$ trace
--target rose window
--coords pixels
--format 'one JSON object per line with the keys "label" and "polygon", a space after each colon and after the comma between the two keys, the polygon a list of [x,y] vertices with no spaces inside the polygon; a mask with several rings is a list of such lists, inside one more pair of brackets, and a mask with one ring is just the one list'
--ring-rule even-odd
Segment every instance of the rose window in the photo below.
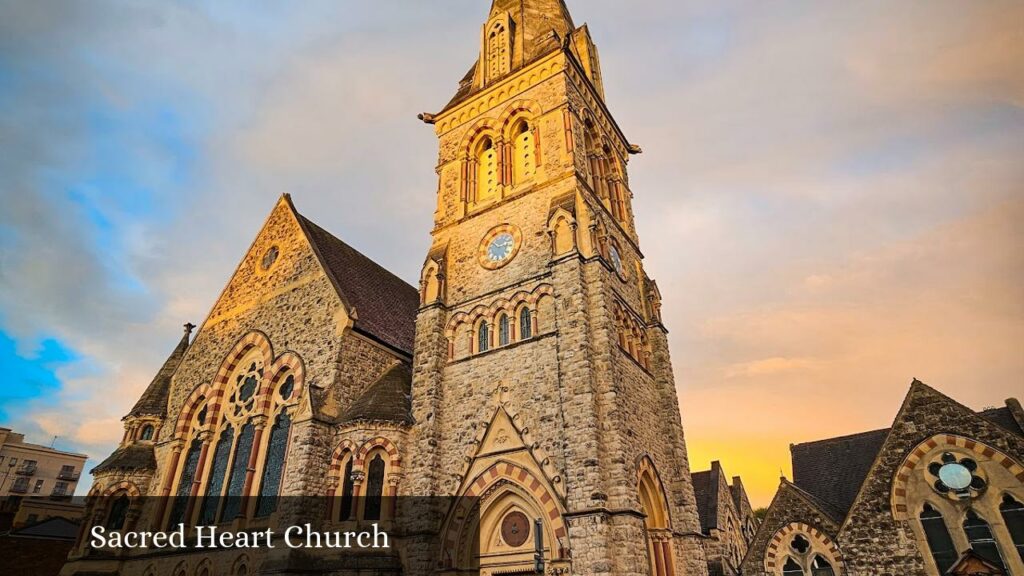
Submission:
{"label": "rose window", "polygon": [[940,460],[930,464],[928,469],[930,474],[935,478],[933,486],[935,490],[943,494],[953,495],[959,498],[968,498],[984,489],[987,484],[984,478],[979,475],[978,466],[974,460],[968,457],[959,458],[952,453],[947,452],[942,455]]}
{"label": "rose window", "polygon": [[252,362],[246,371],[237,375],[232,392],[228,399],[229,411],[229,416],[233,421],[246,417],[253,411],[260,382],[262,378],[263,368],[255,362]]}

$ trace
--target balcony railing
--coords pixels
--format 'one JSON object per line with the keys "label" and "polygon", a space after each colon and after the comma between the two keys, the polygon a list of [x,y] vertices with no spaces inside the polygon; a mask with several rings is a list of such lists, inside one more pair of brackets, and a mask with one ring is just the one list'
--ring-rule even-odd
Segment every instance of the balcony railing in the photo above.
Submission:
{"label": "balcony railing", "polygon": [[17,468],[15,472],[17,475],[30,476],[35,475],[38,467],[34,464],[30,465],[23,465]]}
{"label": "balcony railing", "polygon": [[62,471],[58,473],[57,478],[61,480],[75,481],[79,479],[80,473],[73,471],[69,472]]}
{"label": "balcony railing", "polygon": [[26,483],[26,485],[14,484],[10,489],[10,493],[17,493],[24,494],[28,492],[28,487]]}

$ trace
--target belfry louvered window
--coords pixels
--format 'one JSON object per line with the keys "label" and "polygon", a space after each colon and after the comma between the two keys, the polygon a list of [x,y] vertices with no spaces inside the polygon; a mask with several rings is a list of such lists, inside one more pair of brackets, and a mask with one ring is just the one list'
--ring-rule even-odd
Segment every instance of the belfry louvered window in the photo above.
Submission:
{"label": "belfry louvered window", "polygon": [[275,511],[281,484],[291,420],[287,414],[280,413],[271,431],[259,496],[257,503],[256,517],[266,517]]}

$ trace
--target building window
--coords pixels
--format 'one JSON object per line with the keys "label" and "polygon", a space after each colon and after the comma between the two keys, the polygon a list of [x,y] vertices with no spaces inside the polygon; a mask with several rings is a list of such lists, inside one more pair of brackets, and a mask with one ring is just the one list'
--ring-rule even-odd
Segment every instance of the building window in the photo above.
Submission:
{"label": "building window", "polygon": [[507,346],[510,342],[510,324],[509,317],[503,313],[499,320],[499,346]]}
{"label": "building window", "polygon": [[800,554],[804,554],[808,551],[810,547],[810,543],[806,538],[801,535],[796,535],[793,539],[791,543],[791,548],[796,552]]}
{"label": "building window", "polygon": [[180,523],[184,522],[184,515],[199,461],[202,443],[199,439],[194,439],[191,444],[187,453],[172,508],[169,525],[174,528]]}
{"label": "building window", "polygon": [[489,341],[490,339],[489,328],[486,322],[481,322],[481,323],[478,329],[477,338],[477,352],[486,352],[489,348]]}
{"label": "building window", "polygon": [[1002,568],[1004,565],[996,543],[987,522],[972,510],[967,513],[963,526],[969,542],[971,546],[980,556]]}
{"label": "building window", "polygon": [[1011,495],[1007,494],[1003,498],[1000,509],[1004,522],[1019,555],[1024,561],[1024,504],[1014,499]]}
{"label": "building window", "polygon": [[247,422],[242,428],[234,452],[233,461],[224,500],[223,508],[219,521],[230,521],[244,512],[241,507],[247,467],[252,449],[254,433],[254,428],[252,424]]}
{"label": "building window", "polygon": [[55,485],[52,494],[54,496],[66,496],[68,493],[68,482],[59,481],[55,483]]}
{"label": "building window", "polygon": [[941,513],[936,510],[929,504],[925,504],[920,516],[921,525],[925,533],[927,544],[940,574],[944,574],[951,568],[958,558],[954,545]]}
{"label": "building window", "polygon": [[122,494],[111,503],[111,506],[106,524],[107,530],[120,530],[124,528],[128,510],[130,505],[130,501],[126,494]]}
{"label": "building window", "polygon": [[32,492],[33,494],[37,494],[41,492],[44,482],[45,481],[41,479],[37,479],[33,488]]}
{"label": "building window", "polygon": [[290,428],[290,417],[284,413],[280,413],[271,429],[270,436],[259,497],[257,504],[256,517],[265,517],[275,512],[283,474]]}
{"label": "building window", "polygon": [[219,497],[222,491],[234,437],[234,428],[229,426],[223,430],[217,443],[213,458],[212,468],[200,514],[200,523],[207,525],[215,522],[217,509],[220,502]]}
{"label": "building window", "polygon": [[379,452],[370,461],[368,468],[367,481],[367,489],[364,512],[363,516],[365,520],[379,520],[381,517],[381,509],[384,483],[385,463]]}
{"label": "building window", "polygon": [[803,570],[799,564],[792,558],[787,558],[782,571],[783,576],[804,576]]}
{"label": "building window", "polygon": [[343,471],[341,501],[340,499],[339,521],[346,521],[352,519],[353,497],[353,482],[352,478],[353,458],[350,454],[346,461]]}
{"label": "building window", "polygon": [[28,490],[28,478],[23,477],[19,477],[15,479],[13,486],[12,484],[11,492],[20,493],[26,493]]}
{"label": "building window", "polygon": [[812,572],[812,576],[835,576],[834,570],[831,564],[826,559],[819,555],[820,556],[816,556],[811,566]]}
{"label": "building window", "polygon": [[519,338],[522,340],[530,339],[532,336],[532,322],[530,310],[525,306],[520,310],[519,319]]}
{"label": "building window", "polygon": [[140,440],[148,441],[153,439],[154,431],[154,427],[151,425],[145,425],[142,429],[140,436]]}

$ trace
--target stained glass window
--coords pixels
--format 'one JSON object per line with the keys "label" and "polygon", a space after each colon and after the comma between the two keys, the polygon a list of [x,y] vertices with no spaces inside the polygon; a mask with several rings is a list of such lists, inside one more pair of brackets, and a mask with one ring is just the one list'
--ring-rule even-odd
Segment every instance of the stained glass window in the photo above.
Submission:
{"label": "stained glass window", "polygon": [[252,424],[246,423],[242,428],[235,450],[227,487],[223,509],[221,513],[220,521],[230,521],[240,514],[247,466],[252,448],[254,431]]}
{"label": "stained glass window", "polygon": [[957,560],[958,556],[951,538],[941,513],[926,504],[920,516],[921,523],[925,533],[929,549],[938,569],[941,574],[945,574]]}
{"label": "stained glass window", "polygon": [[340,504],[339,520],[343,521],[351,519],[352,515],[353,491],[352,473],[353,461],[353,457],[349,456],[344,467],[342,483],[342,492]]}
{"label": "stained glass window", "polygon": [[1004,567],[1002,559],[988,523],[973,511],[968,511],[964,523],[964,529],[972,548],[982,557],[991,562],[1001,567]]}
{"label": "stained glass window", "polygon": [[207,525],[214,523],[227,470],[228,463],[234,438],[234,429],[229,426],[221,434],[214,452],[212,467],[200,513],[200,524]]}
{"label": "stained glass window", "polygon": [[291,396],[294,389],[294,375],[289,375],[281,386],[280,391],[280,395],[283,400],[288,400]]}
{"label": "stained glass window", "polygon": [[364,520],[379,520],[381,516],[381,507],[384,482],[385,462],[378,452],[371,461],[368,468],[367,481],[367,488],[364,513]]}
{"label": "stained glass window", "polygon": [[508,345],[510,340],[510,322],[508,316],[503,314],[499,320],[499,345],[504,346]]}
{"label": "stained glass window", "polygon": [[124,528],[130,501],[127,495],[123,494],[115,499],[111,505],[106,526],[107,530],[120,530]]}
{"label": "stained glass window", "polygon": [[169,523],[170,527],[175,527],[184,521],[183,517],[197,468],[201,449],[201,443],[198,439],[194,439],[191,444],[186,456],[173,505]]}
{"label": "stained glass window", "polygon": [[286,452],[290,427],[290,417],[284,413],[279,414],[271,431],[264,467],[259,498],[257,502],[256,517],[265,517],[275,512],[286,458]]}
{"label": "stained glass window", "polygon": [[140,437],[141,440],[150,440],[153,438],[154,430],[153,425],[147,425],[143,427]]}
{"label": "stained glass window", "polygon": [[520,312],[519,319],[519,329],[520,339],[523,340],[528,339],[532,337],[532,325],[530,312],[527,307],[523,307]]}
{"label": "stained glass window", "polygon": [[812,576],[835,576],[834,570],[831,564],[826,559],[819,555],[820,556],[816,556],[811,566],[812,570]]}
{"label": "stained glass window", "polygon": [[478,340],[477,345],[478,352],[486,352],[489,348],[489,329],[487,323],[484,322],[480,324],[478,331]]}
{"label": "stained glass window", "polygon": [[1008,494],[1004,496],[1000,509],[1005,525],[1020,556],[1024,560],[1024,504],[1018,501]]}

